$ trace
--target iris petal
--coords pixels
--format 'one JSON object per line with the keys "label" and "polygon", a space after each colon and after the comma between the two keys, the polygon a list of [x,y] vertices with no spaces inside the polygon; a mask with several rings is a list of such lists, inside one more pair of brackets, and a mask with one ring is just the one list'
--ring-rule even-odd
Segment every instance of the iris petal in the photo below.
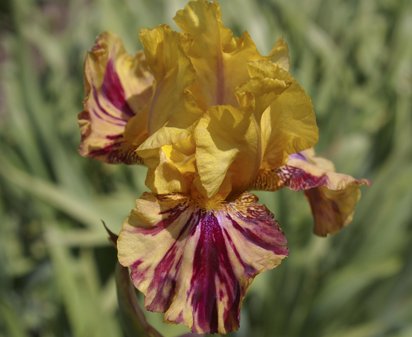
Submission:
{"label": "iris petal", "polygon": [[262,60],[249,63],[250,80],[236,90],[240,104],[244,109],[253,111],[260,126],[262,154],[261,169],[266,170],[276,169],[285,163],[289,155],[311,147],[318,141],[318,130],[315,116],[310,98],[288,72],[280,65],[267,60]]}
{"label": "iris petal", "polygon": [[145,194],[138,200],[135,208],[124,225],[118,240],[119,263],[130,268],[131,277],[136,287],[145,294],[145,305],[148,310],[165,313],[166,320],[173,322],[186,324],[193,332],[202,333],[215,332],[226,333],[238,328],[240,306],[246,291],[255,276],[262,271],[276,267],[287,254],[286,241],[273,215],[262,205],[258,204],[255,196],[245,193],[235,201],[221,205],[221,209],[205,210],[183,195],[161,195]]}
{"label": "iris petal", "polygon": [[324,236],[334,233],[352,221],[353,216],[356,204],[360,197],[361,193],[359,186],[364,185],[370,185],[369,181],[365,179],[356,179],[348,175],[335,172],[334,164],[326,159],[315,156],[313,148],[290,156],[286,165],[276,170],[266,171],[262,172],[254,184],[255,189],[275,190],[284,186],[296,191],[303,190],[310,204],[315,223],[314,231],[316,235]]}
{"label": "iris petal", "polygon": [[148,64],[155,78],[153,98],[152,97],[148,113],[149,117],[149,133],[153,134],[162,127],[166,125],[173,127],[185,128],[189,126],[199,119],[202,111],[198,106],[193,93],[195,84],[196,74],[190,61],[183,51],[181,45],[181,35],[173,31],[167,25],[163,25],[151,30],[145,29],[141,31],[140,36]]}
{"label": "iris petal", "polygon": [[144,163],[148,168],[148,172],[146,180],[146,184],[153,192],[158,194],[173,193],[189,193],[196,169],[195,166],[195,146],[193,136],[193,127],[186,129],[182,129],[171,127],[162,127],[151,136],[138,148],[137,153],[142,159]]}
{"label": "iris petal", "polygon": [[[139,53],[133,57],[127,54],[121,41],[116,36],[109,33],[103,33],[98,37],[92,50],[88,53],[85,63],[85,75],[86,97],[84,104],[84,111],[80,113],[78,117],[82,137],[79,151],[83,156],[87,156],[111,163],[121,162],[126,163],[138,162],[139,158],[133,153],[136,146],[146,135],[143,110],[151,94],[152,77],[148,72],[143,54]],[[138,116],[140,120],[139,127],[126,132],[130,120]]]}
{"label": "iris petal", "polygon": [[269,59],[270,57],[271,61],[279,65],[288,72],[290,65],[289,51],[287,43],[281,38],[279,38],[276,42],[274,46],[269,54]]}
{"label": "iris petal", "polygon": [[313,146],[318,140],[318,129],[316,124],[316,120],[311,101],[307,95],[297,82],[293,80],[290,86],[272,101],[269,108],[264,111],[261,118],[260,123],[262,131],[262,145],[263,151],[262,168],[275,168],[286,162],[289,155],[306,149]]}
{"label": "iris petal", "polygon": [[211,2],[203,0],[198,1],[190,1],[188,5],[183,9],[178,11],[174,19],[177,24],[186,35],[187,39],[185,46],[185,51],[190,58],[198,76],[200,86],[206,102],[208,106],[228,104],[236,105],[235,88],[244,82],[248,79],[247,62],[263,58],[258,52],[254,43],[248,34],[245,32],[241,38],[235,38],[231,30],[225,27],[222,22],[220,9],[217,2]]}
{"label": "iris petal", "polygon": [[[207,198],[210,198],[220,191],[224,190],[238,194],[246,190],[259,167],[260,160],[258,127],[253,114],[249,114],[239,110],[231,106],[217,106],[209,109],[207,113],[199,122],[195,130],[196,154],[196,161],[201,183],[205,190]],[[222,186],[225,182],[228,186]],[[228,195],[222,195],[223,199]]]}

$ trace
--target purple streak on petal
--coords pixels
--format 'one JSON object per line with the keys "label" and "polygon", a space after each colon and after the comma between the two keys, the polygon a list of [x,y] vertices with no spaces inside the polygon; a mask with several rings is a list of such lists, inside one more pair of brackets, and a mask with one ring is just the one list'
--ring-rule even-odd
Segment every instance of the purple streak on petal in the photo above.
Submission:
{"label": "purple streak on petal", "polygon": [[[190,229],[193,224],[197,222],[197,220],[194,221],[194,213],[190,217],[182,228],[176,238],[176,242],[172,245],[155,269],[153,278],[150,284],[150,287],[159,289],[154,299],[146,308],[150,311],[165,311],[170,305],[175,293],[177,274],[180,268],[182,261],[183,254],[177,250],[180,250],[176,245],[182,237],[186,237],[188,229]],[[185,210],[180,210],[179,216]],[[180,256],[176,256],[178,253]]]}
{"label": "purple streak on petal", "polygon": [[[235,220],[228,216],[228,218],[231,222],[234,227],[249,241],[258,246],[262,248],[273,252],[278,255],[287,255],[288,251],[286,247],[286,243],[281,242],[279,245],[274,245],[272,240],[276,237],[270,237],[269,235],[277,234],[280,229],[273,226],[274,225],[270,226],[261,224],[258,235],[254,232],[249,229],[243,227],[238,224]],[[271,239],[269,240],[264,240],[265,236]],[[284,241],[283,237],[278,236]]]}
{"label": "purple streak on petal", "polygon": [[289,155],[289,158],[293,159],[304,160],[302,161],[307,161],[306,157],[301,153],[299,152],[300,153],[296,153]]}
{"label": "purple streak on petal", "polygon": [[102,92],[105,97],[118,109],[130,117],[131,117],[135,114],[130,108],[126,100],[124,90],[122,86],[121,82],[116,72],[112,59],[110,59],[107,64],[102,86]]}
{"label": "purple streak on petal", "polygon": [[128,149],[122,148],[122,140],[109,144],[104,147],[97,149],[89,151],[88,156],[91,157],[107,157],[106,161],[109,163],[118,163],[131,164],[140,163],[141,160],[134,151],[134,149],[130,148]]}
{"label": "purple streak on petal", "polygon": [[326,175],[319,176],[315,176],[301,169],[291,166],[287,165],[277,170],[277,173],[283,183],[288,187],[293,190],[297,191],[302,190],[306,190],[317,187],[322,186],[326,184],[328,179]]}
{"label": "purple streak on petal", "polygon": [[119,140],[123,138],[123,134],[119,134],[115,135],[106,135],[106,137],[105,138],[109,140]]}
{"label": "purple streak on petal", "polygon": [[241,295],[241,287],[233,271],[222,230],[216,217],[212,212],[203,212],[200,220],[199,239],[195,251],[191,284],[192,303],[194,311],[194,318],[197,324],[202,330],[214,333],[218,332],[218,303],[219,299],[218,295],[217,282],[224,288],[227,295],[228,310],[224,313],[224,320],[225,328],[230,331],[237,327],[239,323],[239,306]]}
{"label": "purple streak on petal", "polygon": [[154,287],[158,289],[155,297],[147,307],[148,311],[163,311],[167,309],[170,305],[174,295],[176,286],[176,275],[181,265],[182,259],[182,255],[176,259],[176,245],[173,245],[168,251],[156,268],[154,272],[154,275],[149,287]]}
{"label": "purple streak on petal", "polygon": [[118,150],[119,144],[117,143],[112,143],[114,144],[110,144],[102,148],[94,150],[92,150],[89,152],[89,156],[92,157],[106,156],[113,152]]}
{"label": "purple streak on petal", "polygon": [[139,268],[139,266],[144,262],[141,260],[136,260],[130,267],[130,273],[131,279],[136,280],[136,281],[144,279],[145,275],[147,271],[147,268],[143,269]]}
{"label": "purple streak on petal", "polygon": [[238,260],[241,264],[245,270],[247,277],[253,277],[257,274],[257,270],[252,266],[244,262],[244,261],[241,257],[238,250],[234,244],[229,234],[225,228],[224,231],[224,232],[226,239],[229,243]]}
{"label": "purple streak on petal", "polygon": [[101,119],[103,119],[102,116],[103,115],[104,115],[110,118],[119,121],[116,123],[110,120],[110,123],[120,126],[124,126],[129,118],[122,118],[114,116],[111,114],[105,109],[103,107],[100,102],[98,94],[96,89],[94,87],[92,88],[93,92],[93,97],[96,102],[97,106],[101,112],[103,114],[102,115],[97,111],[93,109],[92,111],[94,114],[96,116]]}
{"label": "purple streak on petal", "polygon": [[158,223],[155,226],[147,228],[145,227],[135,227],[134,230],[137,233],[154,236],[158,234],[160,232],[166,229],[190,206],[186,205],[179,205],[165,211],[160,212],[159,214],[168,214],[168,216],[163,219]]}

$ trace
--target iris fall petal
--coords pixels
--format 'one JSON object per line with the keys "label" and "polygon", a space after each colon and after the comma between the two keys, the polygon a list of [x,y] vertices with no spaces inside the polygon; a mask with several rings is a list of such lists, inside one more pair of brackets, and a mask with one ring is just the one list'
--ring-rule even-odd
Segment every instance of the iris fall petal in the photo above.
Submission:
{"label": "iris fall petal", "polygon": [[255,196],[245,193],[235,201],[221,205],[221,209],[205,210],[183,195],[155,195],[146,193],[137,201],[136,206],[125,223],[118,239],[118,256],[121,264],[130,268],[132,280],[137,288],[145,294],[145,305],[148,310],[165,313],[166,320],[173,322],[186,324],[193,332],[202,333],[213,332],[226,333],[238,328],[240,307],[246,290],[255,276],[262,271],[276,267],[287,254],[286,241],[273,216],[263,205],[258,204]]}
{"label": "iris fall petal", "polygon": [[[106,162],[113,163],[121,162],[126,163],[138,162],[139,158],[135,155],[134,150],[146,135],[143,112],[145,106],[151,94],[152,78],[146,67],[146,62],[142,53],[132,56],[127,54],[122,43],[116,36],[109,33],[103,33],[98,37],[92,50],[88,53],[85,63],[85,76],[86,98],[84,102],[84,110],[79,115],[79,122],[82,137],[79,151],[81,155],[95,158]],[[126,133],[127,124],[136,116],[140,119],[139,128],[130,133]]]}
{"label": "iris fall petal", "polygon": [[311,149],[297,154],[291,155],[286,165],[277,171],[279,186],[286,186],[294,190],[304,190],[311,207],[315,223],[314,231],[316,235],[324,236],[334,233],[352,221],[353,216],[356,204],[361,195],[359,185],[369,185],[369,181],[365,179],[356,179],[346,174],[336,173],[333,163],[323,158],[314,156],[314,151]]}

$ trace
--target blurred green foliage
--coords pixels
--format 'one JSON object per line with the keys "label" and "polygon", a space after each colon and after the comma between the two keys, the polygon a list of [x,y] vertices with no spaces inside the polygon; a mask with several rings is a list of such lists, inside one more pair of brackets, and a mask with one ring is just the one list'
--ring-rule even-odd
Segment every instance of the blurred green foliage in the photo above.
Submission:
{"label": "blurred green foliage", "polygon": [[[276,39],[282,35],[290,44],[293,73],[311,95],[317,113],[321,136],[317,152],[334,160],[340,171],[373,180],[373,186],[364,190],[353,224],[332,238],[319,238],[312,235],[310,210],[302,194],[287,192],[258,194],[275,213],[289,239],[290,257],[279,267],[258,277],[249,292],[242,310],[241,329],[230,336],[253,337],[412,337],[412,4],[410,0],[221,0],[225,23],[239,33],[248,29],[262,52],[268,51]],[[173,25],[171,17],[186,2],[175,0],[11,0],[0,2],[0,317],[0,337],[68,336],[81,337],[123,336],[119,322],[114,280],[115,251],[109,246],[101,222],[102,218],[115,233],[144,187],[145,168],[139,167],[110,166],[79,157],[77,153],[79,138],[76,116],[82,107],[82,63],[97,34],[107,29],[121,35],[131,53],[138,48],[137,33],[141,27],[152,27],[165,22]],[[147,314],[149,321],[167,337],[183,333],[186,329],[162,323],[160,315]]]}

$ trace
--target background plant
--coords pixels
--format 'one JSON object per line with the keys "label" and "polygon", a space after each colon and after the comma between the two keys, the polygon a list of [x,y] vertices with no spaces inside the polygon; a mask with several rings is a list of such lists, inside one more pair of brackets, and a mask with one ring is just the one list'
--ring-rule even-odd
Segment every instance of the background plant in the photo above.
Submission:
{"label": "background plant", "polygon": [[[246,337],[320,337],[407,337],[412,335],[412,188],[412,3],[407,0],[256,0],[220,0],[225,22],[239,33],[248,29],[262,52],[268,51],[277,37],[283,36],[290,44],[293,73],[313,99],[321,135],[318,153],[333,159],[341,172],[371,179],[374,185],[365,191],[352,224],[337,236],[325,239],[313,236],[310,211],[302,195],[286,191],[260,194],[261,199],[277,216],[289,240],[290,256],[280,267],[257,278],[243,305],[241,330],[231,336]],[[83,98],[82,66],[85,53],[98,33],[107,29],[120,35],[131,52],[137,50],[137,29],[167,22],[186,1],[134,0],[123,1],[109,0],[12,0],[0,2],[0,336],[20,337],[25,336],[121,337],[114,281],[115,252],[107,242],[101,219],[116,233],[136,198],[144,189],[145,168],[139,167],[110,166],[82,158],[77,153],[79,135],[76,119]],[[167,337],[183,333],[185,328],[163,324],[159,315],[147,314],[149,321]]]}

